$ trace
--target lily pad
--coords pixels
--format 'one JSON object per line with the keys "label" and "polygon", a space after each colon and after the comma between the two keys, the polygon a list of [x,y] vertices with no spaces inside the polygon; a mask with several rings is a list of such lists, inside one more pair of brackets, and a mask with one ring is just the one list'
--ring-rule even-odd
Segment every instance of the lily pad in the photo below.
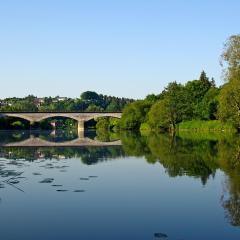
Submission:
{"label": "lily pad", "polygon": [[41,183],[51,183],[55,180],[52,178],[46,178],[43,180],[39,182]]}
{"label": "lily pad", "polygon": [[39,175],[43,175],[40,173],[35,172],[32,174],[38,176]]}
{"label": "lily pad", "polygon": [[13,184],[18,184],[20,182],[18,180],[14,179],[10,180],[9,179],[8,183]]}
{"label": "lily pad", "polygon": [[167,238],[169,237],[165,234],[163,233],[155,233],[154,236],[156,238],[162,239]]}

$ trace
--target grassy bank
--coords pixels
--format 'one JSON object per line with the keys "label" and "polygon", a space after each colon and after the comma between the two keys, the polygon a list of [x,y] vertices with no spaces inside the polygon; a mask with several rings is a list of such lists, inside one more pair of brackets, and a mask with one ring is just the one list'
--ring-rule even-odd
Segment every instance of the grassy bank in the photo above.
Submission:
{"label": "grassy bank", "polygon": [[178,124],[178,129],[180,132],[183,131],[192,131],[196,132],[200,131],[202,132],[206,131],[213,132],[236,132],[236,130],[232,125],[228,123],[224,123],[218,120],[211,120],[207,121],[199,120],[191,120],[193,121],[188,121],[182,122]]}
{"label": "grassy bank", "polygon": [[228,140],[238,136],[239,135],[232,131],[178,131],[176,135],[182,139],[194,140],[198,141],[205,140],[215,141],[224,140]]}

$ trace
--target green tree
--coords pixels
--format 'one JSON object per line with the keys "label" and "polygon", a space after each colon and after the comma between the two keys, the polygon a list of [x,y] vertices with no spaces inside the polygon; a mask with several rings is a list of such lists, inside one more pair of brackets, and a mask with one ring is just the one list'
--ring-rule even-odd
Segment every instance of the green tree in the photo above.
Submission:
{"label": "green tree", "polygon": [[6,106],[5,110],[4,108],[3,110],[19,112],[29,111],[30,112],[37,112],[38,110],[36,106],[33,102],[23,99],[24,100],[20,100],[13,103],[9,106]]}
{"label": "green tree", "polygon": [[165,99],[157,101],[151,108],[148,114],[148,124],[149,124],[151,128],[157,129],[161,130],[160,129],[164,130],[169,128],[173,121],[175,125],[175,119],[171,119],[174,118],[174,117],[169,110],[170,105],[169,101],[170,100],[165,98]]}
{"label": "green tree", "polygon": [[185,94],[184,89],[182,85],[175,82],[169,84],[167,88],[165,90],[165,95],[163,99],[156,102],[151,108],[148,115],[148,122],[151,127],[156,129],[163,128],[168,129],[174,132],[175,132],[177,124],[177,123],[181,122],[185,113],[187,100]]}
{"label": "green tree", "polygon": [[89,112],[100,112],[104,110],[104,109],[99,106],[98,106],[94,104],[90,104],[87,108],[86,111]]}
{"label": "green tree", "polygon": [[200,109],[201,107],[201,103],[205,95],[208,91],[210,88],[215,86],[215,84],[214,80],[209,81],[209,79],[204,71],[202,71],[200,75],[199,80],[188,81],[184,89],[185,89],[185,93],[187,97],[188,104],[186,104],[186,108],[185,111],[186,113],[182,120],[202,119],[202,113]]}
{"label": "green tree", "polygon": [[200,75],[200,76],[199,80],[205,88],[206,90],[209,89],[212,85],[212,84],[209,80],[209,79],[206,74],[205,71],[202,71]]}
{"label": "green tree", "polygon": [[152,94],[150,94],[146,96],[145,101],[146,101],[153,104],[158,100],[160,99],[160,96],[158,95]]}
{"label": "green tree", "polygon": [[226,64],[225,73],[225,79],[227,83],[223,86],[220,95],[219,102],[220,100],[219,109],[219,116],[221,120],[225,121],[229,121],[234,124],[236,128],[240,129],[240,35],[234,35],[229,38],[225,44],[224,49],[222,56],[222,65]]}
{"label": "green tree", "polygon": [[102,117],[97,119],[96,127],[97,129],[101,129],[108,130],[109,128],[109,123],[110,125],[109,120],[109,118],[107,117]]}
{"label": "green tree", "polygon": [[111,101],[109,105],[107,105],[106,110],[108,112],[112,112],[121,110],[120,109],[120,108],[119,104],[118,104],[116,99],[115,99],[111,100]]}
{"label": "green tree", "polygon": [[219,118],[223,121],[232,123],[235,127],[239,129],[240,127],[240,85],[235,82],[236,81],[232,81],[226,84],[225,84],[221,90],[219,100],[219,111],[218,109]]}
{"label": "green tree", "polygon": [[213,120],[217,119],[217,112],[219,101],[218,99],[220,91],[219,89],[215,87],[211,87],[206,93],[198,106],[198,116],[203,120]]}
{"label": "green tree", "polygon": [[224,67],[226,63],[226,67],[224,72],[225,74],[225,79],[227,82],[236,80],[240,81],[239,79],[240,73],[240,34],[238,35],[234,35],[229,38],[225,43],[224,45],[224,49],[222,54],[221,65]]}
{"label": "green tree", "polygon": [[97,101],[99,100],[99,96],[96,92],[90,91],[85,91],[87,92],[83,92],[81,95],[81,99],[87,101]]}
{"label": "green tree", "polygon": [[124,108],[121,120],[121,128],[126,129],[139,129],[141,124],[146,121],[146,116],[151,106],[151,104],[142,100],[140,102],[140,100],[129,104]]}

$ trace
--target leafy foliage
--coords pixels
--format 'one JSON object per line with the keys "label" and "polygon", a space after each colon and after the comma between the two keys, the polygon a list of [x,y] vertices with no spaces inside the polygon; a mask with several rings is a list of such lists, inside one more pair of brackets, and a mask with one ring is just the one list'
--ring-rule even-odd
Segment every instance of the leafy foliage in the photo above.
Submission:
{"label": "leafy foliage", "polygon": [[226,43],[224,51],[222,55],[222,60],[227,66],[225,70],[225,80],[228,82],[222,87],[220,95],[219,114],[220,119],[224,121],[229,121],[234,124],[236,128],[240,129],[240,34],[235,36],[231,36]]}
{"label": "leafy foliage", "polygon": [[57,111],[80,111],[78,112],[85,111],[94,112],[98,111],[102,112],[107,111],[111,112],[122,111],[122,110],[126,104],[133,102],[133,99],[121,98],[99,94],[95,92],[88,91],[82,93],[80,97],[75,99],[70,98],[50,97],[41,98],[41,99],[31,95],[24,98],[10,98],[4,99],[0,101],[0,111],[29,112],[36,112],[41,111],[45,112],[48,111],[52,112]]}
{"label": "leafy foliage", "polygon": [[181,121],[184,115],[186,101],[184,101],[184,90],[182,85],[175,82],[169,84],[167,88],[165,90],[165,95],[163,99],[156,102],[151,108],[148,114],[148,121],[149,125],[153,128],[162,128],[175,130],[176,126],[177,123]]}
{"label": "leafy foliage", "polygon": [[124,109],[121,120],[121,127],[125,129],[139,129],[142,123],[146,120],[146,116],[151,106],[151,104],[147,101],[136,101],[126,106]]}
{"label": "leafy foliage", "polygon": [[166,130],[176,132],[177,124],[181,122],[195,120],[215,120],[219,117],[217,113],[219,104],[219,97],[220,89],[216,87],[214,79],[209,80],[209,79],[204,71],[202,71],[198,80],[189,81],[184,85],[175,82],[169,83],[167,87],[158,95],[150,94],[143,100],[127,105],[124,110],[121,123],[121,128],[126,129],[137,129],[141,128],[141,130]]}

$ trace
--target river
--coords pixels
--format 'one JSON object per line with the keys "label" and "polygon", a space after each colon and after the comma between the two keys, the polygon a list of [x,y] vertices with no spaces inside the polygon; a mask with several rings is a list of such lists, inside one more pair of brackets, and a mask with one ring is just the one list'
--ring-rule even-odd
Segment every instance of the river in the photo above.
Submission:
{"label": "river", "polygon": [[[90,239],[115,239],[157,239],[184,240],[217,239],[231,240],[240,239],[240,138],[236,136],[217,136],[210,134],[187,134],[175,137],[153,133],[146,136],[130,132],[124,132],[120,134],[98,133],[89,133],[83,138],[92,144],[78,145],[66,144],[78,137],[74,132],[35,133],[18,131],[20,132],[0,132],[0,219],[1,239],[5,240],[26,239],[40,240],[45,239]],[[26,145],[20,144],[29,139],[42,139],[33,145],[29,140]],[[47,146],[46,142],[59,144],[51,145]]]}

